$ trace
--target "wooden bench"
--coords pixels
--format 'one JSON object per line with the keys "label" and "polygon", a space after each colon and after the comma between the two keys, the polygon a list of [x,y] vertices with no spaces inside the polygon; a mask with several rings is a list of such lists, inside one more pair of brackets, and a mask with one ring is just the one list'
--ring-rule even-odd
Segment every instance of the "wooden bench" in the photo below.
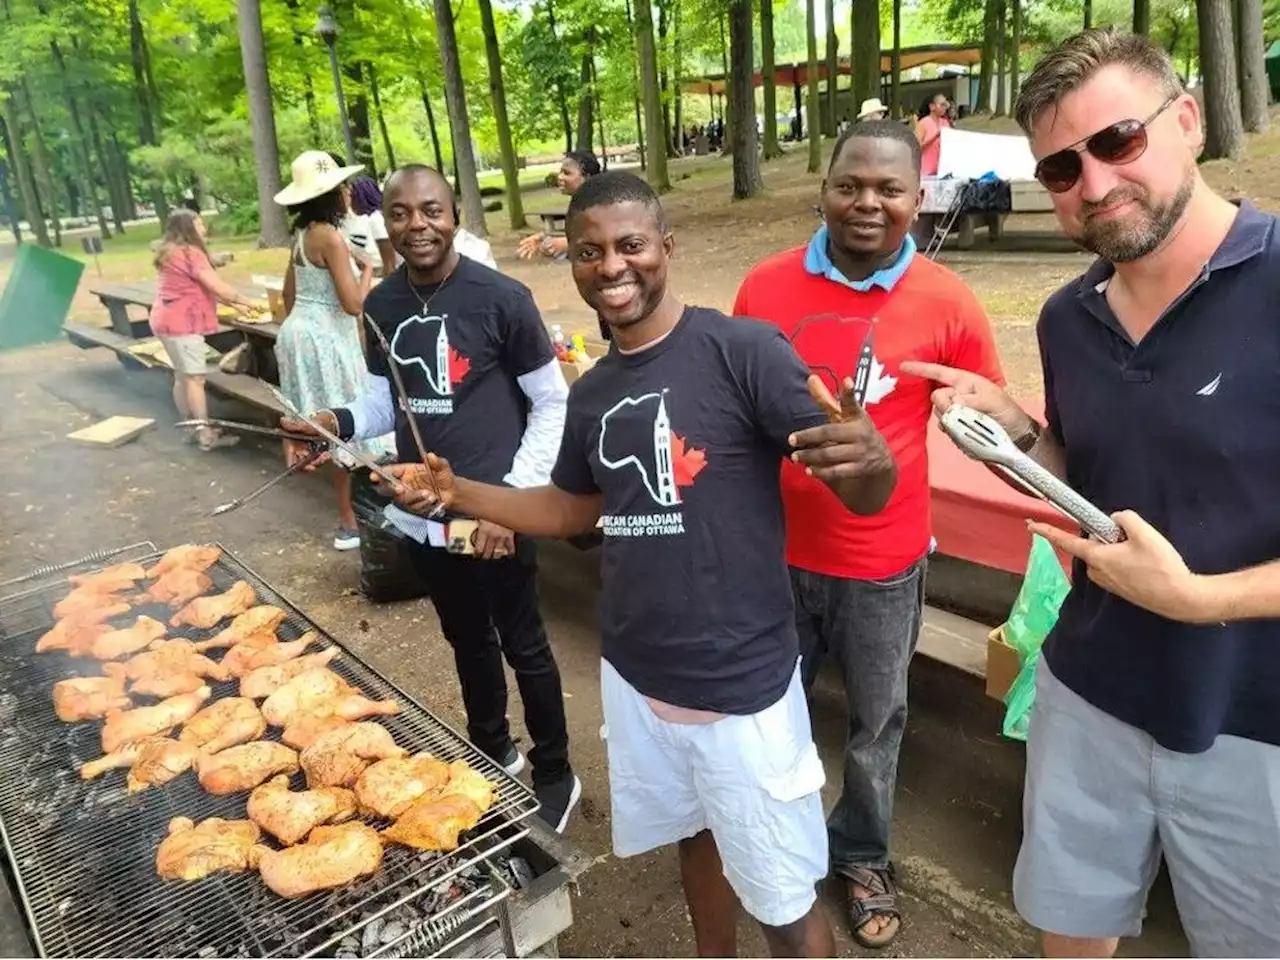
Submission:
{"label": "wooden bench", "polygon": [[252,356],[252,367],[258,377],[274,385],[279,386],[278,366],[274,349],[282,325],[278,322],[252,323],[236,318],[222,318],[222,325],[239,333],[243,342],[247,344]]}
{"label": "wooden bench", "polygon": [[541,212],[536,215],[543,221],[543,233],[564,235],[567,216],[567,211],[561,211],[559,212]]}
{"label": "wooden bench", "polygon": [[155,298],[155,282],[143,282],[134,283],[118,283],[94,285],[89,291],[98,297],[108,312],[112,330],[121,335],[135,339],[151,336],[148,319],[136,320],[130,318],[128,308],[134,306],[146,308],[148,318]]}

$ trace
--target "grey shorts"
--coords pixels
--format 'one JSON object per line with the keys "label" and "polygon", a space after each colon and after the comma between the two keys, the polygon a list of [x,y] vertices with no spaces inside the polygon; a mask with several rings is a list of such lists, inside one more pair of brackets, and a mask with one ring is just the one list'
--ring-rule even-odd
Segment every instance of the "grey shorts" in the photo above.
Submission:
{"label": "grey shorts", "polygon": [[1092,706],[1056,679],[1042,660],[1037,674],[1036,701],[1028,735],[1023,840],[1014,875],[1014,902],[1023,919],[1044,932],[1084,938],[1135,936],[1140,932],[1146,898],[1163,856],[1167,863],[1182,923],[1195,956],[1234,957],[1280,956],[1280,747],[1230,736],[1219,736],[1211,750],[1198,754],[1177,753],[1157,745],[1149,735]]}
{"label": "grey shorts", "polygon": [[207,368],[207,351],[205,339],[201,334],[192,335],[162,336],[158,338],[164,347],[176,373],[182,376],[204,376]]}

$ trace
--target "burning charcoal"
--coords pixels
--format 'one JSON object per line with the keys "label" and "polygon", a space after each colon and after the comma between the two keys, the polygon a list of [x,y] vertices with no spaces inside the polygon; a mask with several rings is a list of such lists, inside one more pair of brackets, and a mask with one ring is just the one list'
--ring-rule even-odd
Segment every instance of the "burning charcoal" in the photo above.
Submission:
{"label": "burning charcoal", "polygon": [[216,949],[212,946],[205,946],[200,949],[195,956],[202,958],[214,958],[217,954]]}
{"label": "burning charcoal", "polygon": [[364,927],[361,936],[361,954],[367,956],[375,951],[380,944],[380,938],[385,922],[380,918],[372,921]]}
{"label": "burning charcoal", "polygon": [[396,941],[405,935],[408,932],[406,926],[398,921],[392,921],[383,928],[381,936],[381,944],[386,945]]}
{"label": "burning charcoal", "polygon": [[356,950],[341,948],[335,954],[336,960],[356,960],[360,955]]}
{"label": "burning charcoal", "polygon": [[528,886],[534,880],[534,873],[529,863],[524,858],[512,856],[509,861],[507,866],[517,889],[522,889]]}
{"label": "burning charcoal", "polygon": [[57,909],[60,916],[65,915],[68,910],[73,906],[73,899],[69,897],[59,902]]}
{"label": "burning charcoal", "polygon": [[339,953],[343,951],[350,951],[354,954],[359,950],[360,944],[359,938],[354,935],[351,935],[344,938],[339,942],[338,947]]}

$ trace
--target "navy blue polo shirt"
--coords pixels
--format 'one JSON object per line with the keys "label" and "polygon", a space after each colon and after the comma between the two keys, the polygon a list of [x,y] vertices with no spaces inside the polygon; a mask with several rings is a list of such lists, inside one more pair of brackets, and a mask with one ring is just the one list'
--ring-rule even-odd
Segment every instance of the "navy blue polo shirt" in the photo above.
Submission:
{"label": "navy blue polo shirt", "polygon": [[[1110,309],[1103,293],[1114,268],[1104,260],[1059,290],[1044,304],[1037,330],[1044,374],[1048,426],[1065,450],[1069,483],[1107,512],[1133,509],[1171,540],[1193,571],[1204,574],[1227,573],[1280,558],[1280,243],[1275,218],[1244,202],[1229,233],[1196,280],[1135,346]],[[1071,589],[1044,650],[1053,674],[1091,704],[1150,735],[1168,749],[1191,753],[1207,750],[1220,733],[1280,745],[1280,620],[1201,626],[1174,623],[1128,603],[1093,584],[1077,561]]]}

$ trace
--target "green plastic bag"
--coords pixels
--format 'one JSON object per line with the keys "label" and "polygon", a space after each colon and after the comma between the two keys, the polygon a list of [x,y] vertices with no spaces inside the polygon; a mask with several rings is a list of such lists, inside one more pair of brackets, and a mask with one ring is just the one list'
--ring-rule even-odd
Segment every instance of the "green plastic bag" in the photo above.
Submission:
{"label": "green plastic bag", "polygon": [[1043,642],[1056,622],[1061,605],[1070,589],[1070,582],[1051,545],[1043,537],[1033,536],[1026,574],[1017,598],[1002,632],[1004,641],[1017,652],[1022,668],[1003,700],[1006,706],[1003,733],[1008,737],[1024,741],[1035,696],[1035,676]]}

